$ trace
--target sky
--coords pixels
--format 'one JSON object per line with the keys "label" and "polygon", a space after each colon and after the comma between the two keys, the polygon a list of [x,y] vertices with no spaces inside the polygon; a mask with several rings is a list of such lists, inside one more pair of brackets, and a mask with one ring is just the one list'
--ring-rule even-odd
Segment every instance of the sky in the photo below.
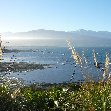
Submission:
{"label": "sky", "polygon": [[0,0],[0,32],[21,32],[33,30],[42,29],[50,30],[65,31],[72,31],[82,29],[98,31],[110,31],[111,33],[111,0]]}

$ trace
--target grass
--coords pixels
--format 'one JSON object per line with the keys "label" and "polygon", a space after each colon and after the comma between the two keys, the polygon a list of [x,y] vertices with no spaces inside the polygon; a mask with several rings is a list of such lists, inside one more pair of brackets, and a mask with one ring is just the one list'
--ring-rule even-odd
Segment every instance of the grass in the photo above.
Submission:
{"label": "grass", "polygon": [[48,85],[48,88],[44,89],[40,88],[42,89],[36,87],[36,84],[30,86],[19,88],[13,91],[8,88],[10,87],[5,87],[4,85],[0,86],[0,107],[2,110],[0,111],[110,111],[111,109],[111,86],[110,81],[105,83],[105,86],[101,81],[97,83],[93,82],[87,83],[85,83],[79,86],[72,83],[66,84],[62,86],[60,85]]}

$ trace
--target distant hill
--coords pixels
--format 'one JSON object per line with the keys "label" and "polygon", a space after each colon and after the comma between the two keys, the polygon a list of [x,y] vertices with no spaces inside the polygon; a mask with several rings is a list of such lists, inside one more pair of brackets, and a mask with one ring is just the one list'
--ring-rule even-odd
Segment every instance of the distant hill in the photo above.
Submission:
{"label": "distant hill", "polygon": [[105,31],[97,31],[99,32],[89,30],[79,29],[81,30],[67,32],[63,31],[58,31],[50,30],[38,29],[40,30],[35,30],[24,32],[19,32],[15,33],[9,32],[1,33],[5,36],[10,37],[36,37],[41,38],[39,37],[48,38],[64,38],[78,36],[88,36],[91,37],[89,36],[93,37],[91,36],[96,37],[107,38],[111,38],[111,32]]}
{"label": "distant hill", "polygon": [[69,36],[70,35],[72,34],[70,32],[60,31],[48,30],[40,29],[38,30],[34,30],[26,32],[21,32],[13,33],[9,32],[3,33],[4,36],[11,37],[26,37],[39,38],[64,38]]}
{"label": "distant hill", "polygon": [[79,29],[81,30],[67,32],[63,31],[59,31],[49,30],[40,29],[38,30],[34,30],[26,32],[20,32],[14,33],[8,32],[2,33],[3,38],[4,36],[8,38],[9,37],[17,38],[15,37],[24,38],[40,39],[62,39],[64,40],[69,39],[74,40],[74,43],[78,46],[111,46],[111,32],[105,31],[100,31],[96,32],[96,31],[89,30]]}

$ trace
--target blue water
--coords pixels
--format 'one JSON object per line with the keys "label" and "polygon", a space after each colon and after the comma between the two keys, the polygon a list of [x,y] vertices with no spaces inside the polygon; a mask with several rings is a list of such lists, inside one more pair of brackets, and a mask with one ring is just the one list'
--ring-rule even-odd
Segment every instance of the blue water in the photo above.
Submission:
{"label": "blue water", "polygon": [[[8,53],[4,53],[4,57],[3,55],[4,60],[2,61],[7,62],[14,62],[12,61],[19,62],[25,62],[34,63],[47,64],[51,64],[51,67],[53,68],[47,68],[43,70],[39,70],[20,72],[22,73],[18,72],[15,73],[11,72],[12,73],[5,75],[11,77],[15,77],[23,79],[26,84],[37,82],[42,83],[42,82],[51,83],[71,82],[77,81],[84,80],[84,75],[85,77],[89,75],[90,75],[90,77],[96,80],[98,79],[98,75],[101,79],[102,77],[103,71],[100,69],[95,68],[94,63],[94,61],[92,51],[93,48],[75,48],[79,55],[82,55],[82,51],[84,51],[86,59],[87,59],[88,63],[88,65],[87,66],[83,65],[82,69],[80,65],[76,65],[71,55],[71,52],[68,47],[13,47],[7,47],[10,49],[27,50],[26,52],[20,52],[16,53],[14,52]],[[98,47],[99,48],[94,48],[97,57],[97,61],[100,62],[104,63],[105,61],[106,52],[110,53],[109,54],[110,59],[111,61],[111,48],[107,47],[106,48]],[[110,70],[109,71],[110,73]]]}

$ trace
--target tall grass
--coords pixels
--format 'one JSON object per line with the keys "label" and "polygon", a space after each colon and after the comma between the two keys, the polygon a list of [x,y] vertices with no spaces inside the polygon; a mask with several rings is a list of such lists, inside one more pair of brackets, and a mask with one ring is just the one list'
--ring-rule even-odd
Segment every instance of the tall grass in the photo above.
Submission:
{"label": "tall grass", "polygon": [[2,46],[1,35],[0,38],[0,64],[2,61],[3,51],[2,50]]}
{"label": "tall grass", "polygon": [[[78,110],[85,111],[110,111],[111,109],[111,83],[110,83],[111,81],[109,69],[109,64],[110,62],[109,55],[110,54],[106,53],[105,65],[104,69],[103,78],[97,82],[90,80],[91,81],[87,83],[87,81],[86,81],[82,84],[80,89],[77,95],[78,95],[78,101],[79,107],[80,105],[82,109],[79,108]],[[86,65],[87,63],[86,59],[83,52],[82,56],[81,58],[78,54],[77,56],[77,52],[73,52],[76,50],[74,49],[73,49],[69,41],[67,41],[68,45],[72,51],[72,55],[77,57],[73,57],[74,61],[78,63],[79,65],[83,67],[83,63],[81,63],[85,60]],[[92,50],[93,54],[94,62],[96,68],[98,68],[98,63],[94,49]],[[82,61],[80,62],[77,61]]]}
{"label": "tall grass", "polygon": [[0,64],[2,62],[2,58],[3,54],[2,53],[2,48],[0,46]]}
{"label": "tall grass", "polygon": [[110,63],[109,54],[107,52],[106,54],[105,67],[103,75],[103,82],[105,79],[108,80],[108,77],[110,80],[109,76],[110,78],[109,73],[109,61]]}

